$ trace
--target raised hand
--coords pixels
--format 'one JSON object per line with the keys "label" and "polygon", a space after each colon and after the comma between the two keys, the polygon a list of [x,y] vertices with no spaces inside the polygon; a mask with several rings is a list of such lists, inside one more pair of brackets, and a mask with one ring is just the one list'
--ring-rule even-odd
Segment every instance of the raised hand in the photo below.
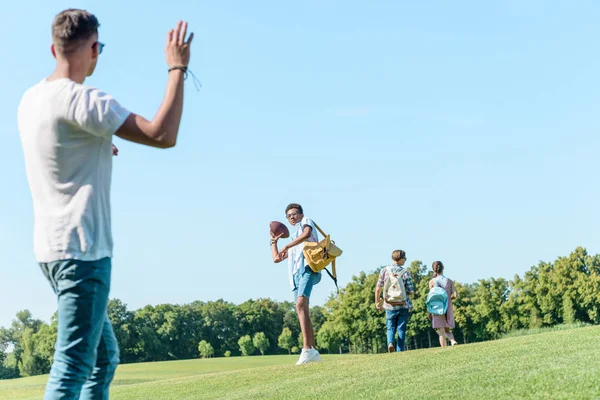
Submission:
{"label": "raised hand", "polygon": [[190,33],[189,37],[186,41],[188,23],[183,21],[178,21],[175,29],[169,30],[165,49],[166,57],[166,61],[169,67],[169,68],[178,67],[187,67],[190,60],[190,46],[193,40],[194,34]]}
{"label": "raised hand", "polygon": [[276,236],[271,232],[270,231],[271,241],[276,242],[282,237],[284,233],[282,233]]}

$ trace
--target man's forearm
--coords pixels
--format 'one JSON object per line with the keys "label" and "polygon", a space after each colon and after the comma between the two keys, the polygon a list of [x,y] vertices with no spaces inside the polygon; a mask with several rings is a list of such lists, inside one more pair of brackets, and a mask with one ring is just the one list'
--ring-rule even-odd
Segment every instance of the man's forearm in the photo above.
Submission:
{"label": "man's forearm", "polygon": [[152,122],[160,136],[160,140],[174,145],[176,143],[183,110],[184,78],[184,73],[180,70],[172,70],[169,74],[164,97],[162,102]]}

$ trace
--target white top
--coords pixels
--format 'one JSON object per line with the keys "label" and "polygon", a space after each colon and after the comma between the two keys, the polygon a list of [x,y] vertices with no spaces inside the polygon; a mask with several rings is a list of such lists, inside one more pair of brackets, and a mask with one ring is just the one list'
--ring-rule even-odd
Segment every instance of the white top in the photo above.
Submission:
{"label": "white top", "polygon": [[[288,254],[289,280],[292,290],[294,287],[293,276],[303,268],[307,266],[303,251],[305,241],[289,249]],[[307,241],[310,242],[318,242],[318,233],[312,220],[304,216],[300,223],[296,224],[296,231],[291,236],[292,241],[299,237],[302,233],[305,226],[309,226],[312,228],[311,235]]]}
{"label": "white top", "polygon": [[43,80],[25,92],[18,110],[18,123],[24,154],[27,176],[32,196],[34,213],[34,252],[38,262],[49,262],[67,259],[76,259],[91,261],[112,256],[113,244],[111,229],[110,192],[112,168],[112,136],[124,122],[130,113],[119,105],[112,97],[94,88],[82,85],[65,78],[52,81]]}
{"label": "white top", "polygon": [[433,281],[440,287],[445,289],[449,279],[442,274],[441,274],[434,278],[433,277]]}

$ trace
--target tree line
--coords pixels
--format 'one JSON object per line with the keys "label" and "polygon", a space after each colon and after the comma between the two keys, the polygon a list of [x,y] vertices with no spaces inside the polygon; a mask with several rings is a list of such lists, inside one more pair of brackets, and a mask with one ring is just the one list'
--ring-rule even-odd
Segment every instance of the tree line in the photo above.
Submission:
{"label": "tree line", "polygon": [[[302,337],[293,302],[280,302],[263,298],[250,300],[238,305],[222,300],[206,302],[198,301],[185,305],[161,304],[130,311],[120,299],[110,299],[108,313],[119,343],[121,363],[127,363],[241,355],[297,353],[302,346]],[[532,267],[521,277],[516,274],[512,280],[500,278],[481,279],[472,283],[454,282],[460,298],[454,302],[456,327],[453,333],[459,342],[468,343],[495,339],[513,330],[577,322],[600,324],[600,255],[589,255],[584,248],[578,247],[567,257],[560,257],[550,263],[542,262]],[[340,353],[374,353],[386,351],[385,317],[374,308],[374,290],[381,267],[369,273],[361,272],[322,306],[311,307],[311,314],[318,348],[321,352]],[[18,312],[10,327],[0,329],[0,379],[48,373],[52,362],[57,323],[55,314],[49,323],[34,318],[28,310]],[[414,261],[408,268],[415,284],[414,307],[407,329],[407,350],[439,346],[424,304],[432,271],[420,261]]]}

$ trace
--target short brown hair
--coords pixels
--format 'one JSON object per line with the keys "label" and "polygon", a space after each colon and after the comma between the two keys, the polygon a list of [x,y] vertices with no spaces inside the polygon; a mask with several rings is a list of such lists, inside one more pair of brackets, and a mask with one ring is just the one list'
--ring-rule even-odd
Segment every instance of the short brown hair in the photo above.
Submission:
{"label": "short brown hair", "polygon": [[392,254],[392,260],[396,262],[398,262],[402,259],[406,259],[406,253],[402,250],[394,250]]}
{"label": "short brown hair", "polygon": [[434,261],[432,265],[432,269],[434,273],[438,274],[438,275],[443,273],[444,267],[443,263],[440,261]]}
{"label": "short brown hair", "polygon": [[287,216],[288,211],[292,209],[297,209],[301,215],[302,213],[303,215],[303,210],[301,205],[296,203],[292,203],[287,206],[285,212]]}
{"label": "short brown hair", "polygon": [[52,36],[53,42],[59,52],[65,53],[73,50],[80,42],[88,40],[89,38],[98,33],[98,29],[100,25],[97,18],[92,14],[84,10],[78,9],[67,9],[56,15],[52,24]]}

